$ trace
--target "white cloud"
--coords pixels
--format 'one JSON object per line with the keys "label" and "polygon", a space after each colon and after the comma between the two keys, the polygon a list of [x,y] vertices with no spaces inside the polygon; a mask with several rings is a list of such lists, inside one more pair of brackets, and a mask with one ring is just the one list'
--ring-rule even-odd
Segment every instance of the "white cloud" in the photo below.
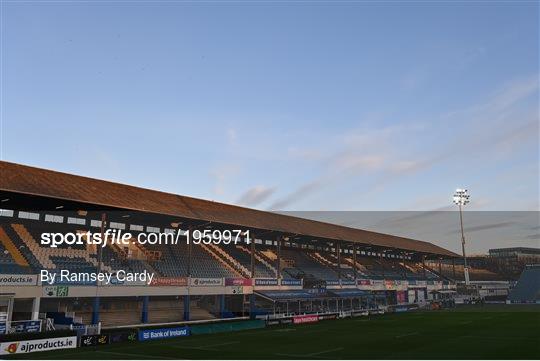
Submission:
{"label": "white cloud", "polygon": [[260,185],[252,188],[248,190],[243,194],[239,198],[236,203],[240,205],[249,206],[256,206],[260,204],[266,200],[275,192],[276,188],[274,187],[267,187]]}

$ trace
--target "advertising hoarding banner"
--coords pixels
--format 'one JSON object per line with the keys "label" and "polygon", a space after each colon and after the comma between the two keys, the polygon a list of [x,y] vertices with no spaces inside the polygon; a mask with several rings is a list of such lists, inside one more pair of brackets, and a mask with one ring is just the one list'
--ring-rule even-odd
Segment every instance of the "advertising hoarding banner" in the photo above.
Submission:
{"label": "advertising hoarding banner", "polygon": [[296,324],[310,323],[314,323],[319,321],[319,317],[316,315],[305,315],[301,316],[297,316],[293,317],[293,323]]}
{"label": "advertising hoarding banner", "polygon": [[245,278],[225,278],[225,286],[252,286],[253,283],[251,279]]}
{"label": "advertising hoarding banner", "polygon": [[176,286],[183,287],[188,285],[188,278],[186,277],[156,277],[151,281],[151,286]]}
{"label": "advertising hoarding banner", "polygon": [[208,287],[223,286],[224,284],[224,279],[222,278],[191,278],[190,280],[190,284],[191,286],[200,287]]}
{"label": "advertising hoarding banner", "polygon": [[178,337],[189,336],[189,327],[176,327],[174,328],[163,328],[159,329],[139,330],[138,337],[139,341],[144,341],[162,339]]}
{"label": "advertising hoarding banner", "polygon": [[338,314],[328,314],[326,315],[319,315],[319,320],[325,320],[336,319],[338,318]]}
{"label": "advertising hoarding banner", "polygon": [[366,279],[360,279],[358,280],[357,281],[357,285],[364,286],[368,286],[372,284],[371,281],[372,280]]}
{"label": "advertising hoarding banner", "polygon": [[84,347],[95,346],[99,343],[97,343],[98,335],[82,335],[80,339],[80,347]]}
{"label": "advertising hoarding banner", "polygon": [[100,345],[105,345],[109,343],[109,335],[98,335],[97,340],[97,344]]}
{"label": "advertising hoarding banner", "polygon": [[123,331],[113,332],[108,335],[109,342],[112,343],[117,343],[131,341],[137,341],[137,332],[134,330],[130,331]]}
{"label": "advertising hoarding banner", "polygon": [[14,321],[11,326],[11,330],[10,332],[20,333],[29,332],[39,332],[41,329],[41,320],[31,320],[27,321]]}
{"label": "advertising hoarding banner", "polygon": [[278,279],[262,279],[258,278],[260,279],[255,279],[255,285],[258,286],[278,286]]}
{"label": "advertising hoarding banner", "polygon": [[4,274],[0,276],[0,286],[33,286],[37,285],[37,279],[38,279],[37,275],[26,275]]}
{"label": "advertising hoarding banner", "polygon": [[283,286],[300,286],[302,285],[302,281],[297,279],[281,279],[281,280],[280,284]]}
{"label": "advertising hoarding banner", "polygon": [[65,337],[41,339],[24,341],[4,342],[0,344],[0,355],[18,354],[53,350],[62,349],[76,348],[77,344],[77,336],[71,336],[69,337]]}

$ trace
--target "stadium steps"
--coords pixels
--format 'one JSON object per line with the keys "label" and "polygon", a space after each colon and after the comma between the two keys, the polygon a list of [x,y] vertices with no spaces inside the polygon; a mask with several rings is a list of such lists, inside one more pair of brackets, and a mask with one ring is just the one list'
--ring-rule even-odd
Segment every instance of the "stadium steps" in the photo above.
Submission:
{"label": "stadium steps", "polygon": [[231,271],[236,275],[240,274],[243,277],[249,277],[250,273],[246,268],[241,265],[220,248],[214,245],[208,245],[200,244],[201,248],[215,259],[225,268]]}
{"label": "stadium steps", "polygon": [[[431,273],[440,278],[450,282],[455,282],[455,280],[447,274],[441,273],[432,268],[426,264],[424,266],[427,272]],[[459,273],[459,270],[456,269],[456,275],[460,274]],[[462,271],[463,273],[463,268]]]}
{"label": "stadium steps", "polygon": [[273,252],[270,251],[269,253],[267,249],[263,249],[265,250],[256,250],[257,252],[260,256],[262,258],[268,263],[272,265],[274,265],[277,261],[277,255]]}
{"label": "stadium steps", "polygon": [[[336,273],[336,275],[340,273],[337,262],[334,263],[317,252],[306,252],[306,257],[307,257],[317,263],[322,267],[320,268],[326,268],[331,270]],[[341,273],[343,273],[343,270],[341,270]]]}
{"label": "stadium steps", "polygon": [[22,254],[20,252],[3,228],[3,227],[0,226],[0,241],[10,254],[15,261],[17,265],[22,266],[29,266],[29,264]]}
{"label": "stadium steps", "polygon": [[265,249],[264,251],[260,251],[261,255],[266,258],[268,262],[276,262],[277,260],[277,255],[273,250],[269,249]]}
{"label": "stadium steps", "polygon": [[145,259],[140,259],[141,262],[144,268],[148,271],[157,275],[163,276],[162,275],[154,266],[153,268],[152,264],[147,260],[150,258],[150,251],[146,249],[143,245],[138,242],[134,238],[130,241],[134,241],[133,242],[134,247],[144,254]]}
{"label": "stadium steps", "polygon": [[243,276],[247,278],[251,277],[251,273],[249,269],[243,265],[226,251],[222,248],[214,244],[207,245],[220,256],[221,256],[222,260],[229,264],[235,271],[239,273]]}
{"label": "stadium steps", "polygon": [[277,257],[273,260],[268,257],[264,252],[260,250],[256,250],[256,254],[261,258],[261,262],[264,261],[268,265],[270,269],[273,269],[275,274],[277,275],[277,270],[275,266],[277,262]]}
{"label": "stadium steps", "polygon": [[159,276],[163,276],[161,273],[146,260],[140,260],[142,264],[143,267],[149,272]]}
{"label": "stadium steps", "polygon": [[[58,268],[50,258],[53,257],[82,258],[88,263],[97,268],[98,266],[98,262],[95,248],[76,249],[70,248],[52,248],[47,246],[41,247],[39,244],[28,230],[23,224],[13,224],[12,227],[19,238],[27,247],[31,253],[31,255],[43,268],[52,269]],[[112,271],[109,265],[102,264],[102,270],[109,272]],[[94,254],[94,258],[90,256]]]}
{"label": "stadium steps", "polygon": [[344,257],[343,260],[354,269],[355,265],[356,266],[357,272],[358,275],[366,277],[370,274],[369,273],[365,266],[358,261],[358,258],[356,261],[356,265],[353,259],[348,257]]}
{"label": "stadium steps", "polygon": [[338,261],[337,256],[333,253],[327,253],[327,256],[318,252],[314,252],[322,259],[329,263],[327,266],[333,268],[335,272],[341,273],[341,278],[347,278],[354,281],[355,277],[354,264],[347,259],[343,253],[340,258],[340,264],[338,268]]}
{"label": "stadium steps", "polygon": [[190,309],[190,319],[194,321],[199,320],[203,320],[216,319],[216,318],[212,313],[205,309],[197,306],[192,306]]}
{"label": "stadium steps", "polygon": [[20,235],[18,231],[19,227],[24,228],[24,226],[17,224],[11,224],[11,226],[5,226],[4,229],[7,235],[9,236],[13,243],[19,250],[30,266],[40,270],[44,265],[38,257],[36,257],[36,248],[39,248],[39,246],[36,242],[28,244],[24,238]]}
{"label": "stadium steps", "polygon": [[337,267],[337,263],[330,260],[326,258],[318,252],[309,252],[308,255],[309,255],[314,259],[320,263],[324,266],[335,268]]}
{"label": "stadium steps", "polygon": [[[261,256],[259,251],[255,250],[254,256],[256,260],[257,260],[265,266],[269,271],[275,275],[277,274],[277,271],[274,266],[271,265],[267,260],[262,257]],[[246,253],[250,255],[251,255],[251,251],[245,247],[238,244],[237,248]]]}
{"label": "stadium steps", "polygon": [[[102,327],[106,328],[112,326],[123,326],[139,324],[141,323],[142,311],[140,310],[100,310],[100,319]],[[84,311],[82,312],[77,312],[77,317],[80,317],[82,323],[87,325],[92,323],[92,311]]]}

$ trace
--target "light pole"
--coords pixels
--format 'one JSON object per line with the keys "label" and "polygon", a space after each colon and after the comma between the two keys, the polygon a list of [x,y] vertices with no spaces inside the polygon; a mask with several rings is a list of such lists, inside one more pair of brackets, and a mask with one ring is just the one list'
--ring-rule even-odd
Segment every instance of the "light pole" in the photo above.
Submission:
{"label": "light pole", "polygon": [[453,201],[459,208],[461,232],[462,250],[464,262],[464,270],[465,284],[469,286],[469,277],[465,247],[465,241],[463,224],[462,207],[469,203],[469,195],[467,189],[457,189],[453,197]]}

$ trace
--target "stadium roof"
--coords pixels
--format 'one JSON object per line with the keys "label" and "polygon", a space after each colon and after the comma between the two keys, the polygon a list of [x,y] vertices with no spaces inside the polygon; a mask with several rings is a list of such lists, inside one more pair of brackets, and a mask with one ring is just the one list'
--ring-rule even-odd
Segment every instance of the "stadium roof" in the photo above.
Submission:
{"label": "stadium roof", "polygon": [[52,198],[95,205],[157,214],[245,227],[278,232],[290,235],[300,235],[318,239],[341,240],[355,243],[449,257],[457,257],[458,255],[431,243],[317,221],[302,218],[199,199],[117,183],[43,169],[8,162],[0,161],[0,191]]}

